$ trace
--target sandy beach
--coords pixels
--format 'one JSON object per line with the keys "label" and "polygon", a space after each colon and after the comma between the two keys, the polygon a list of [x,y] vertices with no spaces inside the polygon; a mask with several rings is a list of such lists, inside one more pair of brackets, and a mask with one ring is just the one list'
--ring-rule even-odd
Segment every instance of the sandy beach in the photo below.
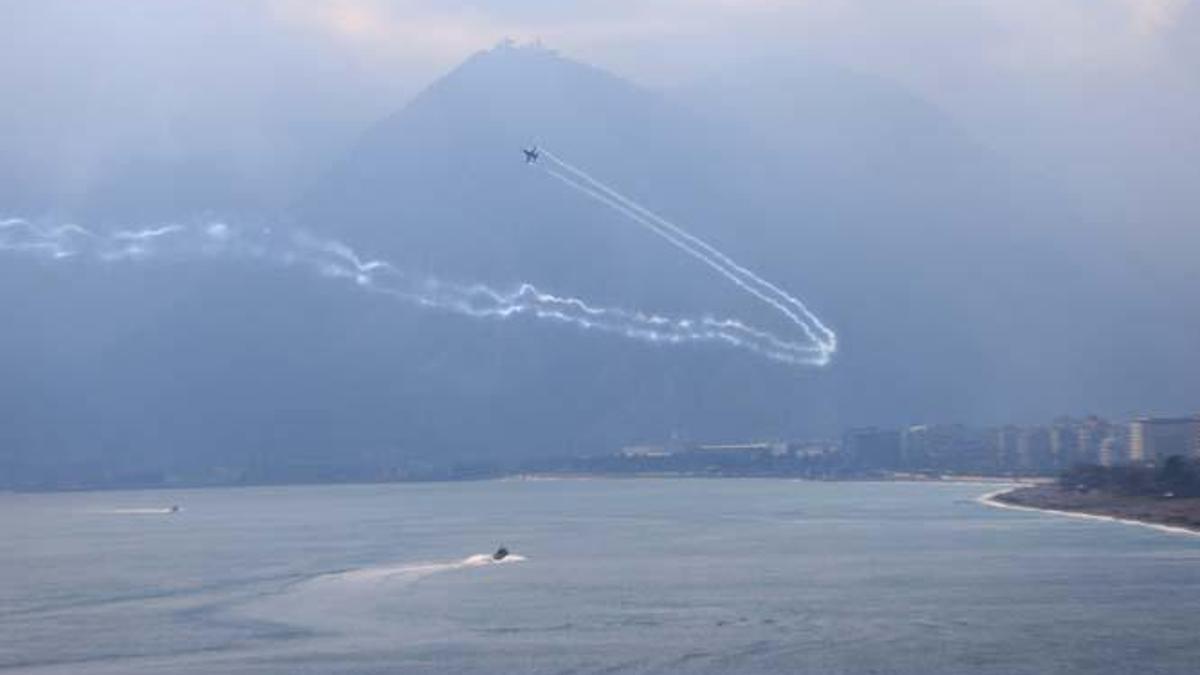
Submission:
{"label": "sandy beach", "polygon": [[979,502],[995,507],[1045,512],[1059,515],[1143,526],[1175,534],[1200,535],[1200,498],[1175,498],[1115,495],[1097,491],[1082,493],[1064,489],[1056,485],[1016,486],[981,496]]}

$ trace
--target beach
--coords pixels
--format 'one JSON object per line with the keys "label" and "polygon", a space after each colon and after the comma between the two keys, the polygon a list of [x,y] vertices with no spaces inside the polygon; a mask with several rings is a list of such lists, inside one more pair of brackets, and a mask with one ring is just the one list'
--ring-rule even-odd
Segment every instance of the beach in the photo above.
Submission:
{"label": "beach", "polygon": [[1164,531],[1200,535],[1200,498],[1178,498],[1119,495],[1097,490],[1083,492],[1064,488],[1056,484],[1020,486],[987,494],[980,500],[993,506],[1033,510],[1070,516],[1092,518],[1148,526]]}

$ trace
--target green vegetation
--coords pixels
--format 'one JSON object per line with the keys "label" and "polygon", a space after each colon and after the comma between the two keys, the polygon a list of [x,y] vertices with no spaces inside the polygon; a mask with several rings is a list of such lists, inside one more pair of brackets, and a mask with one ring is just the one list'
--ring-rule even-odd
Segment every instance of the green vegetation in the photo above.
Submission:
{"label": "green vegetation", "polygon": [[1109,467],[1094,465],[1078,465],[1060,475],[1059,483],[1062,488],[1083,492],[1097,490],[1127,496],[1149,496],[1200,497],[1200,461],[1174,455],[1157,467],[1135,466],[1119,466]]}

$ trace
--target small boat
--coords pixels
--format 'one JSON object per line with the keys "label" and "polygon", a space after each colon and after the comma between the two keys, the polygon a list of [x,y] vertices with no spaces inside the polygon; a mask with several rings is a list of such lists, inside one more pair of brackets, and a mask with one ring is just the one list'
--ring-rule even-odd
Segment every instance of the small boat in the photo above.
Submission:
{"label": "small boat", "polygon": [[180,507],[177,505],[171,505],[168,510],[169,513],[177,513],[180,511]]}
{"label": "small boat", "polygon": [[502,560],[508,556],[510,552],[503,545],[498,548],[496,552],[491,555],[493,561],[498,561]]}

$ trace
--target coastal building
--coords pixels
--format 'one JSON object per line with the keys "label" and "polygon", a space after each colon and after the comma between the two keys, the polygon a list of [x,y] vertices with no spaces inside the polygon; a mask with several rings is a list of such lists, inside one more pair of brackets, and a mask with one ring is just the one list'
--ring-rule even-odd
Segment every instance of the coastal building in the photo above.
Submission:
{"label": "coastal building", "polygon": [[1103,466],[1109,467],[1131,463],[1128,439],[1124,435],[1113,433],[1101,441],[1096,462]]}
{"label": "coastal building", "polygon": [[766,462],[775,455],[776,444],[767,442],[750,442],[738,443],[727,443],[696,444],[688,446],[685,452],[678,456],[684,461],[709,467],[735,468],[752,466]]}
{"label": "coastal building", "polygon": [[748,442],[746,443],[703,444],[696,445],[690,449],[691,452],[702,453],[709,455],[739,456],[754,455],[773,455],[780,444],[764,442]]}
{"label": "coastal building", "polygon": [[1000,468],[996,461],[996,453],[992,436],[983,430],[959,426],[955,445],[959,471],[988,474],[997,472]]}
{"label": "coastal building", "polygon": [[1130,425],[1130,460],[1135,463],[1155,463],[1174,455],[1191,456],[1200,456],[1197,439],[1200,434],[1200,418],[1196,417],[1144,417],[1134,420]]}
{"label": "coastal building", "polygon": [[925,424],[908,427],[901,434],[901,453],[904,466],[914,469],[931,469],[957,471],[991,471],[995,469],[995,455],[993,439],[985,432],[973,430],[958,424]]}
{"label": "coastal building", "polygon": [[900,433],[894,430],[885,430],[872,427],[849,429],[843,436],[842,450],[848,461],[857,466],[874,469],[900,469],[901,452]]}
{"label": "coastal building", "polygon": [[627,458],[667,457],[671,454],[665,447],[656,445],[635,445],[622,448],[618,454],[622,457]]}
{"label": "coastal building", "polygon": [[840,451],[836,442],[825,440],[807,440],[803,441],[794,441],[787,444],[788,451],[792,456],[800,458],[812,458],[836,455]]}
{"label": "coastal building", "polygon": [[912,469],[923,469],[931,467],[929,443],[930,429],[929,425],[913,425],[904,429],[901,433],[900,441],[901,447],[900,453],[902,466]]}
{"label": "coastal building", "polygon": [[992,446],[994,455],[993,460],[997,468],[1002,471],[1014,471],[1020,467],[1019,456],[1019,445],[1021,434],[1021,429],[1013,425],[1007,425],[992,431],[993,437]]}
{"label": "coastal building", "polygon": [[1077,449],[1079,462],[1094,464],[1104,464],[1101,460],[1101,451],[1103,443],[1113,435],[1113,425],[1101,418],[1091,415],[1086,418],[1078,427]]}
{"label": "coastal building", "polygon": [[1079,424],[1071,418],[1058,418],[1049,429],[1050,468],[1060,470],[1071,466],[1080,460],[1079,443]]}
{"label": "coastal building", "polygon": [[1029,427],[1021,430],[1018,440],[1018,469],[1027,472],[1041,472],[1054,471],[1053,463],[1051,458],[1049,432],[1045,427]]}

